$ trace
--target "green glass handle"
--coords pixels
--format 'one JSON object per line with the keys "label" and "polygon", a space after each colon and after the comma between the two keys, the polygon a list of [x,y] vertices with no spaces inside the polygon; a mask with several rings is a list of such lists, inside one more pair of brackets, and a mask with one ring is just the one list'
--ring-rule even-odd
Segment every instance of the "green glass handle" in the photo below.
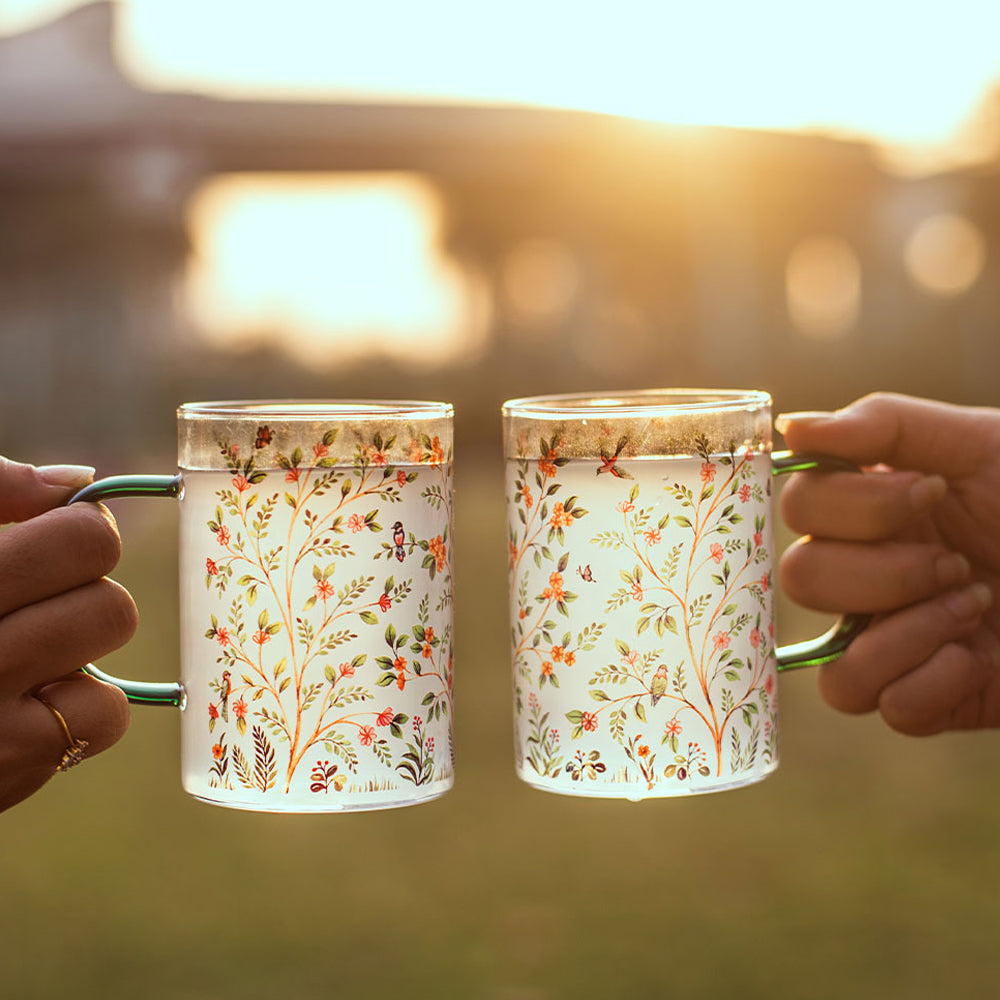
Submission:
{"label": "green glass handle", "polygon": [[[776,650],[777,668],[779,672],[803,667],[820,665],[838,658],[871,621],[871,615],[854,613],[841,616],[831,629],[817,638],[794,644],[780,647]],[[857,466],[845,460],[821,455],[797,454],[789,451],[774,452],[771,457],[773,473],[779,475],[796,471],[859,471]]]}
{"label": "green glass handle", "polygon": [[[128,497],[166,497],[179,498],[183,492],[182,476],[133,475],[111,477],[99,480],[82,489],[69,499],[68,504],[84,501],[96,502],[101,500]],[[162,683],[132,681],[111,676],[91,664],[83,668],[87,674],[120,688],[131,703],[154,705],[169,705],[183,708],[186,700],[186,694],[182,685],[176,682]]]}

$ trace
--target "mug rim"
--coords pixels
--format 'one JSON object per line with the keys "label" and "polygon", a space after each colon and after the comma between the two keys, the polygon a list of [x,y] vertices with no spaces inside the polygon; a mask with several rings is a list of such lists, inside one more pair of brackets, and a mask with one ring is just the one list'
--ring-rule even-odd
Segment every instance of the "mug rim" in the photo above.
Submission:
{"label": "mug rim", "polygon": [[559,417],[583,419],[590,418],[607,418],[659,414],[730,411],[768,407],[771,403],[771,396],[764,390],[732,389],[655,388],[605,392],[583,392],[530,396],[506,400],[501,411],[506,415],[547,419]]}
{"label": "mug rim", "polygon": [[277,398],[253,400],[222,400],[182,403],[177,410],[178,418],[231,418],[249,417],[279,420],[305,420],[328,419],[359,421],[374,419],[414,419],[431,417],[450,418],[455,414],[451,403],[417,400],[313,399]]}

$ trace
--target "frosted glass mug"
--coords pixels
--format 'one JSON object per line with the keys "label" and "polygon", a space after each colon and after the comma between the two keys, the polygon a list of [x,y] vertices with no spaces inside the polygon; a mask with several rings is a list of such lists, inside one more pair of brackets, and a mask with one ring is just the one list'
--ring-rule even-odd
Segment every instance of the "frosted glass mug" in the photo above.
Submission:
{"label": "frosted glass mug", "polygon": [[184,789],[201,800],[224,806],[279,812],[329,812],[401,806],[433,799],[451,787],[453,779],[452,407],[441,402],[242,401],[186,404],[178,409],[178,475],[106,478],[81,491],[73,501],[129,496],[173,496],[180,502],[180,683],[154,684],[121,680],[89,666],[89,672],[122,688],[133,702],[177,705],[182,711],[182,777]]}
{"label": "frosted glass mug", "polygon": [[762,391],[641,390],[609,396],[579,394],[512,400],[503,405],[516,765],[518,776],[539,789],[570,794],[635,799],[717,791],[759,781],[779,765],[778,671],[836,658],[868,620],[859,616],[844,617],[824,637],[792,647],[776,647],[773,614],[772,472],[844,465],[836,460],[771,453],[770,397]]}

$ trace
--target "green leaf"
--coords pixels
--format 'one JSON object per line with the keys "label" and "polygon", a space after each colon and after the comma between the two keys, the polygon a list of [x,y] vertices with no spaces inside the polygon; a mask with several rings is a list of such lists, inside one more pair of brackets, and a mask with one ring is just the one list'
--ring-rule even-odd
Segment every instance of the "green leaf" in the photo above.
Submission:
{"label": "green leaf", "polygon": [[363,622],[369,625],[377,624],[378,620],[376,614],[369,610],[365,610],[360,613],[360,617]]}

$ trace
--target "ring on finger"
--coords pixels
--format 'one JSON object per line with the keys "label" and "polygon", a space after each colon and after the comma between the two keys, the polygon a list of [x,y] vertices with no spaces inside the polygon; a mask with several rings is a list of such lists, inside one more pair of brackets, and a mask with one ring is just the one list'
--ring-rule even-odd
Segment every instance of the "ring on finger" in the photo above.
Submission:
{"label": "ring on finger", "polygon": [[62,729],[68,745],[56,769],[56,773],[62,773],[82,762],[85,757],[85,750],[90,745],[88,741],[74,738],[64,717],[54,705],[38,693],[33,697],[46,707],[56,719]]}

